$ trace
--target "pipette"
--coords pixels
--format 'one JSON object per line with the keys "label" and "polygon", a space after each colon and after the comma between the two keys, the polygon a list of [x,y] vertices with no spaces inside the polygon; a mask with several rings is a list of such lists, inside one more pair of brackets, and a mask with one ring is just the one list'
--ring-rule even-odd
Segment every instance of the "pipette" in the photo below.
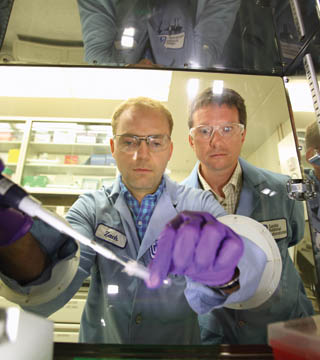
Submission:
{"label": "pipette", "polygon": [[23,188],[16,184],[8,178],[4,177],[0,172],[0,195],[2,195],[5,203],[8,205],[20,210],[31,217],[37,217],[49,225],[61,232],[72,237],[85,245],[90,247],[98,253],[108,259],[115,261],[124,266],[123,271],[131,276],[135,276],[144,280],[148,280],[150,275],[149,270],[143,265],[132,259],[126,262],[119,258],[110,250],[83,235],[71,227],[71,225],[66,222],[65,219],[50,211],[44,208],[40,202],[26,192]]}

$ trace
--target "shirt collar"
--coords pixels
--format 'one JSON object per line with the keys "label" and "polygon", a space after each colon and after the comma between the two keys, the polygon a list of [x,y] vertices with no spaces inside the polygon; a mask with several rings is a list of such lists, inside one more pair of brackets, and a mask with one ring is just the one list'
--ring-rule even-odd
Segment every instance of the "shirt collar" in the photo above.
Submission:
{"label": "shirt collar", "polygon": [[[156,191],[152,194],[149,194],[145,196],[154,197],[155,199],[156,202],[162,193],[165,186],[165,181],[163,176],[161,182]],[[122,176],[120,176],[120,182],[119,180],[120,189],[120,193],[122,193],[125,197],[125,198],[129,197],[130,198],[135,199],[125,185],[122,180]]]}
{"label": "shirt collar", "polygon": [[[224,185],[223,190],[225,192],[224,190],[228,188],[231,184],[234,188],[237,193],[240,189],[242,184],[242,170],[239,161],[238,161],[237,165],[232,175],[227,184]],[[198,168],[198,176],[200,183],[202,186],[204,190],[208,190],[213,192],[214,194],[220,198],[211,188],[210,186],[201,174],[200,171],[200,165]]]}

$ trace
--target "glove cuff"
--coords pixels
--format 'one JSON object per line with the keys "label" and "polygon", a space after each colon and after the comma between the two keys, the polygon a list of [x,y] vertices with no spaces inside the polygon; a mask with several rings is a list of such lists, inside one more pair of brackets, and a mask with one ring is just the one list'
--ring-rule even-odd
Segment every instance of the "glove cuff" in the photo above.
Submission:
{"label": "glove cuff", "polygon": [[227,290],[239,285],[240,272],[238,268],[238,266],[235,270],[234,275],[230,281],[225,284],[217,286],[210,286],[211,289],[216,290]]}
{"label": "glove cuff", "polygon": [[0,246],[7,246],[12,244],[19,239],[25,235],[30,229],[33,223],[32,218],[16,210],[11,208],[7,208],[0,213],[1,218],[0,223]]}

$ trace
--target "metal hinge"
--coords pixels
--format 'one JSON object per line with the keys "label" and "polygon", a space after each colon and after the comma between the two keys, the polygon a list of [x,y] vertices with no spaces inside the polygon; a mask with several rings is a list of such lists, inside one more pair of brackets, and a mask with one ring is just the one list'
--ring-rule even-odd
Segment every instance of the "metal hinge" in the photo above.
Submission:
{"label": "metal hinge", "polygon": [[315,190],[315,182],[309,179],[292,179],[288,180],[286,185],[289,198],[293,200],[303,201],[308,200],[315,198],[317,194]]}

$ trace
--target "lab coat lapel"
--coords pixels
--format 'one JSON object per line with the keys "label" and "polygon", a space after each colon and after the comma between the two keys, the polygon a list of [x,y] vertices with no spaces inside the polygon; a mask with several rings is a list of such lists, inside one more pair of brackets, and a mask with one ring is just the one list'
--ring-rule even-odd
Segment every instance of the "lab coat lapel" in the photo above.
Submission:
{"label": "lab coat lapel", "polygon": [[242,191],[241,189],[240,197],[238,205],[236,212],[236,214],[242,215],[250,217],[258,205],[259,203],[260,197],[258,192],[256,188],[250,185],[244,180],[243,179]]}
{"label": "lab coat lapel", "polygon": [[138,255],[139,260],[151,246],[155,241],[158,237],[160,233],[168,222],[178,214],[175,208],[167,190],[165,189],[162,195],[159,199],[157,204],[154,210],[141,245]]}
{"label": "lab coat lapel", "polygon": [[131,254],[138,254],[140,242],[134,222],[132,216],[124,198],[122,194],[120,194],[115,203],[115,207],[118,212],[119,212],[121,219],[125,232],[127,239],[127,245],[125,246],[129,246]]}
{"label": "lab coat lapel", "polygon": [[254,167],[247,162],[240,158],[239,160],[242,170],[243,176],[243,180],[242,189],[240,195],[239,203],[236,212],[236,214],[247,216],[249,217],[253,214],[257,207],[261,205],[261,191],[266,187],[266,183],[264,177],[261,177],[260,173],[256,171],[255,167]]}

